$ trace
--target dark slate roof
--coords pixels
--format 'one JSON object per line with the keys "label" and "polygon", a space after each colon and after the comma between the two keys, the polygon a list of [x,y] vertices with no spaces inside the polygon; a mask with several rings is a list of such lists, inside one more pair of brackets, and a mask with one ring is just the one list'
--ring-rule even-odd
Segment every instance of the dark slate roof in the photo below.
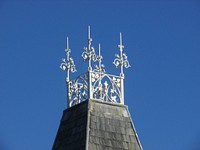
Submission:
{"label": "dark slate roof", "polygon": [[77,105],[65,110],[63,114],[58,132],[53,146],[53,150],[142,150],[141,146],[134,127],[128,110],[127,106],[119,104],[107,103],[94,100],[90,100],[81,103]]}
{"label": "dark slate roof", "polygon": [[79,104],[65,110],[64,110],[63,114],[57,134],[52,150],[85,150],[86,144],[86,135],[87,121],[88,105],[88,101],[86,101]]}

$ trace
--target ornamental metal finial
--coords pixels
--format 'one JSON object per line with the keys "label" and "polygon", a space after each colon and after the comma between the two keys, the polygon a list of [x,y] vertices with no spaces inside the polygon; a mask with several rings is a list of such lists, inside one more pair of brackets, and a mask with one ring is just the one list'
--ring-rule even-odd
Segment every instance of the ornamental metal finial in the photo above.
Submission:
{"label": "ornamental metal finial", "polygon": [[119,43],[118,47],[120,51],[120,57],[117,53],[115,56],[115,58],[113,63],[118,69],[120,66],[120,72],[121,70],[120,75],[120,76],[124,77],[123,68],[123,67],[127,68],[131,67],[129,63],[127,55],[124,53],[123,52],[124,45],[122,43],[122,35],[120,31],[120,45]]}
{"label": "ornamental metal finial", "polygon": [[90,26],[88,28],[88,43],[87,47],[84,47],[84,50],[82,54],[84,61],[88,61],[88,71],[85,73],[73,79],[70,79],[70,72],[75,72],[76,70],[73,59],[70,56],[71,51],[69,47],[69,40],[67,36],[66,47],[65,51],[66,53],[66,60],[64,57],[62,60],[62,64],[61,62],[60,68],[67,71],[67,75],[66,79],[67,83],[68,101],[68,107],[71,107],[82,102],[83,101],[87,100],[92,99],[114,103],[124,104],[124,75],[123,71],[124,67],[129,69],[130,65],[126,55],[123,51],[124,46],[122,42],[122,35],[120,32],[120,41],[118,46],[120,51],[120,54],[116,54],[115,57],[113,64],[118,68],[120,68],[120,76],[116,75],[108,74],[105,71],[105,67],[103,63],[102,62],[103,58],[101,54],[101,46],[99,43],[98,52],[97,56],[95,53],[95,49],[91,46],[92,42]]}
{"label": "ornamental metal finial", "polygon": [[101,72],[105,73],[105,67],[103,63],[102,65],[102,60],[103,58],[101,54],[101,47],[99,42],[99,52],[97,56],[96,55],[96,59],[98,62],[98,67],[96,64],[95,67],[94,71],[101,73]]}
{"label": "ornamental metal finial", "polygon": [[91,47],[92,39],[90,34],[91,34],[90,26],[88,26],[88,47],[84,47],[84,53],[83,51],[82,56],[84,60],[84,61],[88,60],[88,71],[92,71],[91,61],[95,61],[96,60],[96,56],[94,47]]}
{"label": "ornamental metal finial", "polygon": [[71,71],[72,72],[76,72],[76,69],[73,59],[70,57],[71,49],[69,49],[69,40],[67,36],[66,43],[66,49],[65,50],[67,58],[65,59],[66,58],[62,58],[62,62],[60,66],[60,67],[63,71],[66,70],[67,72],[66,82],[69,82],[70,72]]}

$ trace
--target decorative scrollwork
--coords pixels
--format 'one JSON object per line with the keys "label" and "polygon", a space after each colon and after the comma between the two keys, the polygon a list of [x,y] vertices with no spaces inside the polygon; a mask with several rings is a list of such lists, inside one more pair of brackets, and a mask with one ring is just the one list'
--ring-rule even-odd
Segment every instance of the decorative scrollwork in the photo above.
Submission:
{"label": "decorative scrollwork", "polygon": [[99,45],[99,53],[96,58],[97,62],[98,60],[98,65],[94,65],[95,69],[94,68],[94,72],[97,72],[101,73],[101,72],[105,73],[105,65],[103,64],[102,63],[103,56],[102,58],[101,54],[100,43]]}
{"label": "decorative scrollwork", "polygon": [[95,50],[92,46],[90,50],[86,47],[84,47],[84,53],[83,51],[82,56],[85,62],[86,60],[90,61],[91,60],[96,61],[96,57]]}
{"label": "decorative scrollwork", "polygon": [[93,97],[96,99],[102,100],[107,102],[111,102],[120,103],[121,101],[121,88],[121,77],[116,76],[103,73],[93,72],[92,73],[92,81]]}
{"label": "decorative scrollwork", "polygon": [[68,87],[68,106],[71,107],[82,102],[83,101],[90,99],[95,99],[108,102],[124,104],[124,77],[123,68],[129,68],[130,66],[127,55],[123,52],[124,45],[122,43],[122,36],[120,32],[120,44],[118,45],[120,52],[120,54],[116,54],[113,63],[117,68],[120,68],[121,72],[120,71],[120,76],[111,75],[106,73],[104,64],[102,62],[103,58],[101,54],[101,49],[99,43],[99,49],[98,54],[95,53],[95,49],[91,46],[92,44],[92,39],[90,35],[90,25],[88,28],[88,46],[84,48],[83,52],[82,53],[82,57],[84,61],[88,61],[88,72],[82,75],[81,75],[74,79],[69,79],[70,73],[71,72],[76,72],[76,68],[73,60],[70,56],[71,51],[69,48],[68,36],[67,38],[67,42],[65,51],[67,56],[66,58],[62,58],[62,62],[61,63],[60,68],[67,71],[67,75],[66,79]]}
{"label": "decorative scrollwork", "polygon": [[66,70],[67,72],[67,76],[66,80],[68,83],[70,74],[71,71],[73,73],[77,71],[73,60],[70,56],[71,50],[69,49],[69,45],[68,36],[67,39],[67,45],[66,43],[67,47],[65,50],[67,58],[65,59],[66,58],[62,58],[62,64],[61,62],[60,67],[63,71]]}
{"label": "decorative scrollwork", "polygon": [[69,58],[69,60],[67,62],[65,58],[62,58],[62,63],[61,63],[60,67],[63,71],[67,69],[68,69],[72,72],[76,72],[76,68],[74,62],[72,58]]}
{"label": "decorative scrollwork", "polygon": [[127,68],[131,67],[129,63],[127,55],[124,53],[123,52],[124,45],[122,43],[122,35],[120,32],[120,44],[118,46],[120,50],[120,55],[116,54],[115,57],[115,58],[113,62],[113,63],[118,69],[119,67],[121,71],[120,75],[121,73],[121,76],[124,76],[123,69],[123,67]]}
{"label": "decorative scrollwork", "polygon": [[94,47],[91,47],[92,39],[90,35],[90,25],[88,28],[88,47],[84,47],[84,52],[83,50],[82,56],[85,62],[87,59],[88,63],[88,70],[91,71],[92,70],[91,61],[96,61],[96,56]]}
{"label": "decorative scrollwork", "polygon": [[120,66],[125,66],[123,67],[127,68],[131,67],[129,63],[127,55],[124,53],[123,52],[122,57],[117,54],[116,53],[115,58],[113,64],[118,68],[122,67]]}
{"label": "decorative scrollwork", "polygon": [[[103,73],[96,72],[92,71],[91,74],[91,79],[92,85],[91,87],[92,91],[91,93],[93,98],[99,100],[109,102],[117,103],[121,103],[121,80],[122,78],[118,76],[111,75]],[[89,99],[90,95],[89,97],[89,73],[86,73],[68,82],[68,91],[69,107],[73,106],[79,103],[88,99]]]}
{"label": "decorative scrollwork", "polygon": [[94,65],[95,69],[92,71],[97,72],[101,72],[105,73],[105,65],[103,64],[101,64],[100,68],[98,65]]}
{"label": "decorative scrollwork", "polygon": [[88,99],[89,95],[88,94],[88,73],[84,74],[72,80],[68,83],[68,91],[69,107],[70,107],[79,103]]}

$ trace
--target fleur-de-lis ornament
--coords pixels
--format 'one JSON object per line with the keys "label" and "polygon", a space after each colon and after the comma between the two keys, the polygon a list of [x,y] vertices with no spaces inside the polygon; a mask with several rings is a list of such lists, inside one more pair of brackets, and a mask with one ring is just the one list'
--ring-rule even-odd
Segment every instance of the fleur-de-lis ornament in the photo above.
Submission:
{"label": "fleur-de-lis ornament", "polygon": [[95,65],[95,67],[94,71],[101,73],[105,73],[105,66],[106,65],[102,64],[102,60],[103,58],[101,54],[101,48],[99,43],[99,53],[96,57],[96,61],[98,61],[98,65]]}
{"label": "fleur-de-lis ornament", "polygon": [[114,65],[118,68],[120,68],[120,72],[121,70],[120,74],[123,78],[124,75],[123,70],[124,67],[127,68],[131,67],[129,63],[127,55],[124,53],[123,52],[124,45],[122,43],[122,35],[120,32],[120,44],[118,46],[120,51],[120,55],[117,54],[116,53],[115,58],[113,62]]}
{"label": "fleur-de-lis ornament", "polygon": [[66,47],[66,49],[65,50],[67,58],[65,59],[66,58],[62,58],[62,62],[60,66],[60,67],[63,71],[66,70],[67,72],[67,74],[66,81],[69,82],[70,72],[74,73],[75,71],[76,73],[76,68],[74,63],[73,58],[70,57],[71,50],[69,48],[69,40],[67,36]]}
{"label": "fleur-de-lis ornament", "polygon": [[124,104],[124,76],[123,69],[125,68],[129,68],[130,66],[127,55],[123,52],[124,45],[122,43],[122,35],[120,32],[120,42],[118,46],[120,51],[120,53],[115,55],[115,60],[114,58],[113,64],[118,68],[120,68],[120,76],[109,74],[106,73],[104,64],[102,62],[103,58],[101,54],[101,48],[99,43],[98,55],[95,51],[94,47],[92,47],[92,41],[90,27],[89,25],[88,30],[88,43],[87,47],[84,47],[84,49],[82,53],[82,56],[84,61],[88,61],[88,71],[84,74],[77,77],[73,79],[70,79],[70,73],[76,72],[76,68],[74,62],[74,60],[70,57],[71,51],[69,47],[69,40],[67,36],[65,54],[66,52],[66,58],[62,58],[62,62],[60,66],[61,70],[66,70],[67,74],[66,79],[67,84],[68,100],[68,106],[71,107],[86,100],[91,99],[95,99],[108,102]]}
{"label": "fleur-de-lis ornament", "polygon": [[82,56],[84,60],[84,61],[88,60],[88,71],[92,71],[91,61],[96,61],[96,56],[94,47],[91,47],[92,39],[90,35],[90,25],[88,28],[88,47],[84,47],[84,53],[83,51]]}

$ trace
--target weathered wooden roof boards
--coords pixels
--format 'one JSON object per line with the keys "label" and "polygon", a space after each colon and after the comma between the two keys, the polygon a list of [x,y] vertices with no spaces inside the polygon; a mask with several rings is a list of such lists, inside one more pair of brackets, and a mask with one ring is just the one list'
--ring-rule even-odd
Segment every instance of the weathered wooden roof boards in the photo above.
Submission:
{"label": "weathered wooden roof boards", "polygon": [[141,145],[129,113],[127,106],[121,104],[113,103],[102,102],[98,100],[91,100],[91,99],[64,110],[60,125],[57,134],[52,150],[143,150]]}

